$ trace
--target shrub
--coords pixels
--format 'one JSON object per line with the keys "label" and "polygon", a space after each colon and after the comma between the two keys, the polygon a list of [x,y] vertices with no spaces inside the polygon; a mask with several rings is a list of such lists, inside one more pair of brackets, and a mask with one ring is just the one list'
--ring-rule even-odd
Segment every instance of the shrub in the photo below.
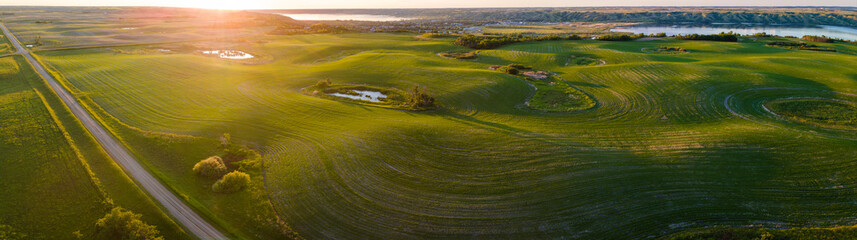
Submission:
{"label": "shrub", "polygon": [[101,219],[97,220],[96,225],[99,236],[105,239],[143,240],[163,240],[155,226],[149,225],[143,222],[140,214],[136,214],[130,211],[122,209],[121,207],[115,207]]}
{"label": "shrub", "polygon": [[507,67],[503,68],[503,71],[508,74],[515,75],[519,74],[520,72],[521,71],[516,68],[510,67]]}
{"label": "shrub", "polygon": [[327,88],[331,86],[332,84],[331,80],[329,78],[327,79],[318,81],[314,86],[314,87],[319,88]]}
{"label": "shrub", "polygon": [[238,171],[234,171],[225,175],[215,183],[212,187],[212,191],[219,193],[231,193],[239,191],[250,185],[250,177],[248,174]]}
{"label": "shrub", "polygon": [[424,88],[420,89],[419,87],[415,86],[409,94],[408,99],[407,105],[412,107],[419,108],[430,108],[435,106],[434,99],[433,97],[426,93]]}
{"label": "shrub", "polygon": [[227,172],[227,168],[223,161],[219,156],[213,156],[206,159],[200,161],[194,165],[193,170],[197,175],[205,177],[214,178],[218,178]]}

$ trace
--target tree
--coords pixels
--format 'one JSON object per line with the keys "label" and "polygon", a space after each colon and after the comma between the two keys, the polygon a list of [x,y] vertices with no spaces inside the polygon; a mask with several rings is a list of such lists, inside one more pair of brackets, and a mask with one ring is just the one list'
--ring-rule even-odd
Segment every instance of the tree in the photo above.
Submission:
{"label": "tree", "polygon": [[110,212],[96,222],[97,232],[98,237],[104,239],[140,240],[163,240],[155,226],[149,225],[144,222],[140,219],[142,215],[131,212],[120,207],[114,207]]}
{"label": "tree", "polygon": [[223,161],[219,156],[213,156],[206,159],[200,161],[194,165],[193,170],[197,175],[205,177],[214,178],[218,178],[227,172],[227,168]]}
{"label": "tree", "polygon": [[225,175],[215,183],[212,187],[212,191],[219,193],[231,193],[239,191],[250,185],[250,176],[247,174],[236,170]]}
{"label": "tree", "polygon": [[407,104],[412,107],[421,108],[429,108],[434,107],[434,98],[428,94],[426,92],[424,88],[420,88],[416,86],[409,93],[408,100]]}

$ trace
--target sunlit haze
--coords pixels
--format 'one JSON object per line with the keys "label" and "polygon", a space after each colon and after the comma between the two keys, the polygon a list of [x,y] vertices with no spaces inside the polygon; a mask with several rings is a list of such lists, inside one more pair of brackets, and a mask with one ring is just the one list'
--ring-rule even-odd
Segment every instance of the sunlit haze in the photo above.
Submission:
{"label": "sunlit haze", "polygon": [[168,0],[32,0],[1,0],[0,5],[39,6],[163,6],[226,9],[307,9],[368,8],[456,8],[479,7],[576,7],[599,6],[844,6],[857,7],[857,1],[851,0],[822,0],[818,1],[786,0],[781,1],[769,0],[740,0],[706,1],[654,0],[635,1],[615,0],[593,1],[567,0],[563,1],[545,0],[522,1],[512,0],[479,0],[469,1],[447,0],[428,1],[416,0],[369,0],[361,1],[339,0],[297,1],[263,0],[247,0],[243,1],[221,0],[184,0],[180,1]]}

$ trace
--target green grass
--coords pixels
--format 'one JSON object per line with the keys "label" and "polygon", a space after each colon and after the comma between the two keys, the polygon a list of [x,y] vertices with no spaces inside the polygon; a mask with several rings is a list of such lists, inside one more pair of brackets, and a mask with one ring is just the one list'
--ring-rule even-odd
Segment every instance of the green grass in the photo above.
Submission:
{"label": "green grass", "polygon": [[0,55],[13,52],[14,50],[9,42],[8,38],[5,35],[5,34],[0,33]]}
{"label": "green grass", "polygon": [[685,231],[660,238],[658,240],[716,240],[720,239],[741,240],[837,240],[848,240],[857,239],[857,229],[854,227],[813,228],[770,229],[754,228],[738,228],[714,227],[708,228],[696,229]]}
{"label": "green grass", "polygon": [[788,99],[768,102],[765,106],[773,112],[782,116],[802,122],[812,124],[828,127],[848,129],[857,129],[857,107],[854,103],[848,102],[842,102],[823,99]]}
{"label": "green grass", "polygon": [[[208,217],[239,238],[269,238],[285,228],[272,223],[275,213],[306,239],[345,238],[387,239],[418,238],[526,238],[643,239],[707,226],[820,227],[854,224],[857,166],[852,162],[855,134],[814,129],[780,119],[764,111],[762,103],[786,97],[821,97],[843,99],[857,91],[857,58],[847,53],[857,47],[839,44],[822,45],[838,49],[837,53],[815,52],[766,47],[765,41],[721,42],[668,40],[644,42],[552,41],[515,44],[480,53],[478,60],[464,61],[440,57],[435,53],[463,50],[447,41],[416,40],[409,34],[344,34],[264,37],[246,46],[273,56],[271,63],[250,65],[189,54],[120,54],[104,49],[45,52],[40,56],[57,70],[73,91],[154,173]],[[254,188],[234,195],[213,195],[208,189],[212,183],[192,175],[192,164],[214,153],[218,137],[227,131],[235,142],[251,146],[262,153],[267,166],[263,172],[252,173]],[[444,108],[432,112],[412,112],[377,108],[303,95],[299,90],[327,77],[339,84],[405,89],[418,85],[427,87]],[[515,63],[553,72],[598,101],[596,109],[570,114],[541,113],[519,107],[535,92],[518,78],[487,68]],[[684,48],[694,54],[664,55],[641,52],[665,45]],[[576,58],[601,59],[605,64],[565,64]]]}
{"label": "green grass", "polygon": [[0,131],[5,136],[0,144],[0,153],[3,157],[0,161],[4,166],[0,172],[0,223],[12,226],[16,232],[26,234],[28,239],[74,239],[73,232],[78,231],[86,237],[92,237],[95,230],[95,221],[110,209],[113,204],[124,206],[144,215],[144,221],[157,226],[163,236],[173,239],[188,239],[189,237],[134,185],[106,155],[47,86],[20,56],[0,58],[2,81],[0,85]]}

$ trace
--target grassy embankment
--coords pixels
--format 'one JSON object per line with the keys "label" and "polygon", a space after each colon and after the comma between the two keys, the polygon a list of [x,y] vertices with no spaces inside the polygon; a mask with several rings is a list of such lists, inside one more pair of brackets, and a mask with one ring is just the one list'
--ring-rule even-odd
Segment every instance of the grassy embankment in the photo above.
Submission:
{"label": "grassy embankment", "polygon": [[10,226],[16,232],[26,235],[25,239],[74,239],[73,232],[78,232],[85,238],[92,238],[96,230],[95,222],[114,206],[120,206],[144,215],[142,220],[156,226],[163,236],[170,239],[190,239],[188,235],[155,205],[111,160],[53,92],[21,56],[0,58],[0,80],[0,130],[3,134],[0,150],[3,167],[0,172],[0,224]]}
{"label": "grassy embankment", "polygon": [[[262,43],[247,43],[274,57],[270,64],[248,65],[190,54],[116,54],[110,50],[94,49],[44,53],[42,57],[60,72],[64,81],[158,176],[210,216],[249,238],[272,236],[276,227],[241,228],[250,221],[271,222],[273,210],[263,207],[268,196],[277,214],[305,238],[464,238],[471,237],[518,238],[575,236],[590,239],[638,239],[702,227],[759,225],[771,228],[850,225],[857,198],[857,168],[850,159],[855,145],[852,133],[811,131],[767,113],[760,107],[769,100],[787,97],[831,97],[830,92],[854,93],[857,59],[852,45],[819,43],[838,52],[818,52],[766,47],[767,39],[734,42],[680,41],[671,39],[647,42],[551,41],[514,44],[482,52],[476,60],[464,61],[439,57],[435,53],[464,50],[446,41],[416,41],[408,34],[348,34],[265,37]],[[228,131],[234,141],[254,147],[265,155],[265,174],[252,173],[255,189],[232,195],[213,195],[208,189],[210,184],[192,175],[191,165],[215,152],[218,136]],[[427,87],[444,106],[440,111],[414,112],[375,108],[304,95],[299,90],[327,78],[339,84],[405,89],[418,85]],[[600,104],[596,109],[570,114],[551,114],[519,108],[535,91],[517,77],[487,69],[491,66],[516,63],[552,72],[593,97]],[[672,55],[640,52],[666,45],[686,49],[694,54]],[[586,58],[606,61],[603,65],[576,65],[575,59]],[[161,132],[179,135],[167,139]]]}

